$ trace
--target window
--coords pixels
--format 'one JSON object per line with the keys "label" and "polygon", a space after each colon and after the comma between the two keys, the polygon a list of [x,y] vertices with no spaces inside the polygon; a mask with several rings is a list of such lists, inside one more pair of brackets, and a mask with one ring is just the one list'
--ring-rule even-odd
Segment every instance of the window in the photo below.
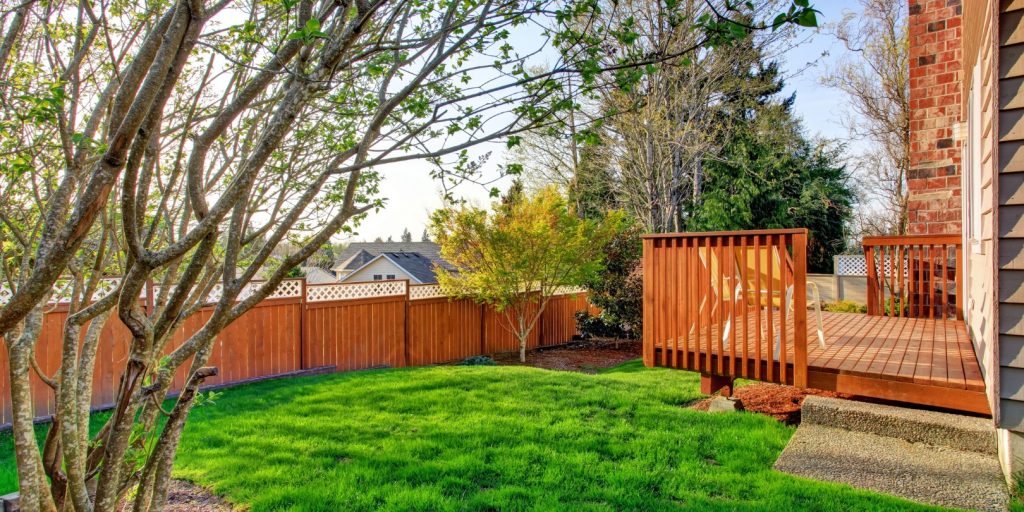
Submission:
{"label": "window", "polygon": [[385,277],[389,280],[393,280],[395,279],[395,275],[393,274],[389,274]]}
{"label": "window", "polygon": [[966,165],[962,177],[963,225],[965,244],[969,245],[974,252],[981,252],[982,224],[982,197],[981,193],[982,183],[982,165],[981,161],[983,140],[982,133],[982,81],[980,59],[973,68],[971,87],[968,93],[967,146],[963,161]]}
{"label": "window", "polygon": [[374,274],[373,276],[373,280],[378,281],[382,280],[382,275],[378,274]]}

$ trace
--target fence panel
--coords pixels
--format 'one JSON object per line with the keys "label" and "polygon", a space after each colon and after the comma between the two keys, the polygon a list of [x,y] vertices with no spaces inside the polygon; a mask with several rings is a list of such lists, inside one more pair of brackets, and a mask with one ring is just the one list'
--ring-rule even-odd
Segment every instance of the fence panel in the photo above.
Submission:
{"label": "fence panel", "polygon": [[[516,320],[511,318],[508,311],[498,312],[491,307],[485,307],[483,316],[484,326],[484,334],[483,353],[494,353],[519,351],[519,342],[510,327],[510,323]],[[527,349],[532,349],[539,346],[541,328],[535,328],[531,332],[527,341]],[[527,314],[528,318],[535,314],[540,305],[536,302],[532,302],[528,308]]]}
{"label": "fence panel", "polygon": [[359,299],[306,304],[304,323],[306,334],[304,354],[307,368],[332,365],[339,370],[353,370],[384,366],[402,366],[404,362],[405,314],[405,296],[393,296],[376,299]]}
{"label": "fence panel", "polygon": [[540,332],[539,341],[539,346],[550,346],[563,344],[571,340],[573,336],[579,334],[576,326],[575,317],[576,311],[587,311],[591,309],[585,293],[580,292],[556,296],[550,298],[544,310],[539,328]]}
{"label": "fence panel", "polygon": [[482,332],[482,307],[469,299],[451,300],[445,298],[433,298],[421,300],[410,300],[408,308],[407,364],[413,366],[458,360],[483,353]]}

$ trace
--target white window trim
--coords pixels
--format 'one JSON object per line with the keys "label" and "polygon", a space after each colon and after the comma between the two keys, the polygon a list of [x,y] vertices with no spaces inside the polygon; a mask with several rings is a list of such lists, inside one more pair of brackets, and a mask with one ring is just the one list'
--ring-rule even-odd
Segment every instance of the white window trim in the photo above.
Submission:
{"label": "white window trim", "polygon": [[984,247],[981,242],[982,232],[982,200],[981,196],[982,178],[981,160],[982,150],[982,128],[981,113],[982,109],[981,90],[981,61],[975,63],[972,73],[971,87],[968,92],[967,117],[967,140],[962,177],[963,228],[965,245],[968,245],[974,254],[984,254]]}

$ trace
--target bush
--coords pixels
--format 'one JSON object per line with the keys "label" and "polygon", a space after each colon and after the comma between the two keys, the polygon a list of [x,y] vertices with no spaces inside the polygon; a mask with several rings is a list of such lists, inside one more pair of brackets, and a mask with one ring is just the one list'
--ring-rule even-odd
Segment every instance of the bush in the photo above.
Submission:
{"label": "bush", "polygon": [[628,338],[630,333],[625,332],[617,323],[610,321],[602,316],[595,316],[586,311],[579,311],[575,313],[577,329],[584,339],[597,337],[604,338]]}
{"label": "bush", "polygon": [[[615,334],[606,335],[623,338],[638,338],[642,330],[642,319],[643,283],[641,263],[641,228],[636,225],[630,225],[619,231],[605,247],[605,265],[602,271],[587,285],[589,302],[602,310],[599,320],[612,329]],[[597,320],[584,320],[588,325],[598,330]],[[577,316],[578,326],[581,318]],[[588,332],[581,328],[582,333]]]}
{"label": "bush", "polygon": [[829,312],[854,313],[867,313],[867,306],[848,300],[842,300],[836,302],[824,303],[822,309]]}
{"label": "bush", "polygon": [[462,361],[458,363],[458,365],[465,366],[496,366],[496,362],[491,358],[487,356],[479,355],[467,358]]}

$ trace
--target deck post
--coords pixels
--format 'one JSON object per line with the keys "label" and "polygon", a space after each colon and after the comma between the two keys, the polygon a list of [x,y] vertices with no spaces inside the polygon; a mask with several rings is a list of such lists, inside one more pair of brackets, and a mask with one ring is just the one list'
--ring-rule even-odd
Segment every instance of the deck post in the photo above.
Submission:
{"label": "deck post", "polygon": [[735,378],[702,373],[700,380],[700,389],[702,394],[710,395],[720,391],[720,396],[731,397]]}
{"label": "deck post", "polygon": [[654,367],[655,359],[654,318],[654,281],[653,277],[654,271],[654,241],[650,239],[643,239],[642,244],[642,265],[643,271],[642,275],[643,319],[642,333],[643,343],[643,361],[646,367]]}
{"label": "deck post", "polygon": [[805,229],[803,233],[793,234],[794,290],[794,343],[793,380],[794,386],[802,388],[807,387],[807,272],[806,248],[808,235]]}

